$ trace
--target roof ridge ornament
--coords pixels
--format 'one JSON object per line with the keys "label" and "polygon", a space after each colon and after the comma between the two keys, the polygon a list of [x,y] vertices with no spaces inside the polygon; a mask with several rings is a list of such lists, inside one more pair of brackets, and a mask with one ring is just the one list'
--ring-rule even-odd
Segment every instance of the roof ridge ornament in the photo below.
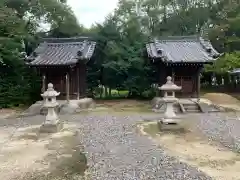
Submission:
{"label": "roof ridge ornament", "polygon": [[212,54],[213,53],[213,49],[212,45],[211,45],[209,40],[207,40],[200,36],[199,39],[199,41],[202,46],[206,51],[208,53]]}
{"label": "roof ridge ornament", "polygon": [[82,45],[80,49],[78,50],[77,55],[78,57],[82,57],[83,53],[83,51],[87,45],[88,41],[86,40],[85,39],[82,43]]}

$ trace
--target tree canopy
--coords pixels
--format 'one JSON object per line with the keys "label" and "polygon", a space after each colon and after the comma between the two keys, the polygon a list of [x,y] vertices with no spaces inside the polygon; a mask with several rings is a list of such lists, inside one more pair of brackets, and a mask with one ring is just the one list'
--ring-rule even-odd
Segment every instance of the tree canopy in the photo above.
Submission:
{"label": "tree canopy", "polygon": [[[0,97],[0,107],[8,106],[13,104],[19,104],[36,99],[39,88],[39,82],[33,71],[28,68],[24,63],[24,56],[29,55],[37,45],[39,37],[70,37],[84,35],[91,36],[96,39],[97,44],[95,61],[88,68],[88,79],[89,87],[92,91],[100,85],[103,85],[111,89],[125,89],[129,91],[129,96],[144,96],[150,93],[149,90],[153,83],[156,83],[154,76],[155,69],[149,63],[144,53],[144,47],[149,38],[154,37],[173,35],[184,35],[199,34],[210,39],[216,49],[225,55],[215,62],[213,66],[206,67],[204,71],[210,71],[218,73],[224,73],[235,68],[240,67],[240,48],[240,7],[239,0],[178,0],[174,1],[170,0],[120,0],[114,12],[108,15],[102,24],[95,24],[89,29],[78,23],[78,20],[65,0],[4,0],[0,2],[0,66],[1,70]],[[40,29],[43,24],[49,28],[46,30]]]}

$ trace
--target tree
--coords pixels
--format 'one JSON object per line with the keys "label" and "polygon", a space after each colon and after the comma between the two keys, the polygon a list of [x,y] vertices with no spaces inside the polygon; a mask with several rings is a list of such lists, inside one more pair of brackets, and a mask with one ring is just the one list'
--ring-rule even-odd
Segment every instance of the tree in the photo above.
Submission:
{"label": "tree", "polygon": [[[44,35],[49,35],[57,37],[67,37],[77,35],[81,32],[81,27],[78,23],[71,9],[66,5],[66,1],[52,0],[35,0],[31,1],[27,0],[5,0],[0,2],[0,68],[1,72],[0,77],[0,107],[5,107],[22,104],[23,103],[30,103],[38,98],[40,93],[39,82],[34,71],[26,66],[24,61],[25,53],[30,54],[37,44],[38,37]],[[43,33],[39,33],[38,30],[40,22],[44,22],[50,24],[50,32]]]}

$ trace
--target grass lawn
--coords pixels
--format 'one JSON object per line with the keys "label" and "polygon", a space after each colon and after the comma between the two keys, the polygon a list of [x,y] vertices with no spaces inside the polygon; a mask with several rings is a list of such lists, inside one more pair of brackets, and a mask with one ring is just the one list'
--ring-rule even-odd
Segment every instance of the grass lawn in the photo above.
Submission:
{"label": "grass lawn", "polygon": [[[119,90],[119,91],[115,89],[112,89],[111,92],[111,96],[106,97],[104,92],[103,91],[102,98],[109,98],[107,97],[116,98],[124,98],[128,96],[129,91],[127,90]],[[96,98],[100,98],[100,94],[98,94],[94,97]],[[109,93],[109,88],[107,88],[107,89]]]}

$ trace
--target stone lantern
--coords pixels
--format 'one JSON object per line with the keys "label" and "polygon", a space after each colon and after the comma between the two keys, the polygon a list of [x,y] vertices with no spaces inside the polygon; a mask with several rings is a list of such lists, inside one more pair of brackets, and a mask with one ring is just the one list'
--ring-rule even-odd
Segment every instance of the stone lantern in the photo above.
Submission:
{"label": "stone lantern", "polygon": [[177,124],[178,120],[178,119],[174,111],[174,104],[179,101],[178,100],[175,96],[175,91],[177,91],[181,90],[182,87],[176,85],[172,82],[172,78],[169,76],[168,75],[166,84],[163,85],[158,89],[164,92],[164,97],[162,98],[163,100],[166,104],[166,109],[164,114],[164,118],[161,121],[161,123],[168,124]]}
{"label": "stone lantern", "polygon": [[44,101],[43,107],[47,109],[47,113],[45,122],[42,125],[40,129],[41,132],[49,133],[53,133],[58,131],[62,128],[62,124],[61,124],[58,116],[56,112],[55,113],[55,108],[59,105],[57,101],[56,102],[56,97],[59,96],[60,92],[56,92],[53,87],[53,84],[49,82],[47,91],[40,95],[43,97]]}

